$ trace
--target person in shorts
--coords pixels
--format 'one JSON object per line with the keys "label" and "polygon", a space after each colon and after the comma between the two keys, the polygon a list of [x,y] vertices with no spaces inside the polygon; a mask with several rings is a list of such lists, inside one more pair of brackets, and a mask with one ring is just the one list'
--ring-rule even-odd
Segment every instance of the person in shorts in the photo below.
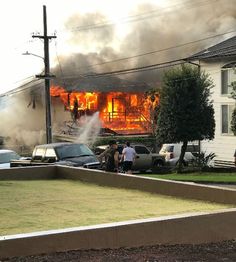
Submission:
{"label": "person in shorts", "polygon": [[126,147],[123,149],[122,154],[122,158],[121,158],[123,161],[123,170],[125,173],[132,174],[132,167],[135,160],[136,154],[135,150],[130,146],[130,142],[126,142]]}

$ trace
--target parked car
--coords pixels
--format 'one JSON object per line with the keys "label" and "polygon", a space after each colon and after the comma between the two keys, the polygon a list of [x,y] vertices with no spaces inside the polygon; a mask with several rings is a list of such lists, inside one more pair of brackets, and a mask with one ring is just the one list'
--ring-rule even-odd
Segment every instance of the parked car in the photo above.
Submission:
{"label": "parked car", "polygon": [[100,163],[95,155],[85,144],[77,143],[70,143],[64,142],[66,143],[56,143],[40,145],[35,146],[31,159],[19,160],[15,160],[11,161],[11,167],[28,166],[49,165],[56,164],[69,166],[82,167],[91,168],[96,169],[100,167]]}
{"label": "parked car", "polygon": [[[165,161],[164,157],[158,154],[154,153],[151,152],[145,145],[141,144],[132,144],[132,147],[135,149],[136,153],[136,158],[132,169],[137,171],[144,172],[148,170],[150,170],[154,167],[160,166],[164,166],[165,162]],[[105,151],[108,146],[109,145],[100,145],[102,146],[97,146],[94,150],[95,154],[98,155]],[[118,144],[118,149],[120,158],[121,160],[121,157],[124,146],[123,144]]]}
{"label": "parked car", "polygon": [[[168,165],[174,166],[178,163],[181,152],[182,143],[174,143],[170,144],[163,144],[160,151],[159,150],[159,154],[165,157],[165,160]],[[188,165],[188,163],[194,160],[198,156],[199,152],[199,145],[195,144],[188,144],[187,147],[184,158],[184,165]]]}
{"label": "parked car", "polygon": [[18,155],[15,151],[11,150],[9,150],[1,149],[0,152],[0,168],[9,168],[10,166],[11,159],[12,160],[19,160],[21,158],[20,155]]}

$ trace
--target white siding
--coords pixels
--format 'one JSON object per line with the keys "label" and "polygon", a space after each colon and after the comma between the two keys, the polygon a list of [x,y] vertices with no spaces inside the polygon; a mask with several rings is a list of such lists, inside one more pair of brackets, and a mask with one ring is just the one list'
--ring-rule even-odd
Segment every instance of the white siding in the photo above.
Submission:
{"label": "white siding", "polygon": [[235,105],[234,99],[228,97],[221,94],[221,67],[228,62],[217,62],[219,63],[213,62],[215,63],[201,63],[201,70],[209,74],[213,81],[215,86],[212,91],[212,96],[215,113],[216,128],[215,131],[215,139],[212,141],[202,141],[202,150],[208,152],[208,153],[213,152],[217,155],[216,159],[227,160],[233,160],[234,151],[236,150],[236,136],[230,135],[222,134],[221,130],[221,105],[227,104],[228,105]]}

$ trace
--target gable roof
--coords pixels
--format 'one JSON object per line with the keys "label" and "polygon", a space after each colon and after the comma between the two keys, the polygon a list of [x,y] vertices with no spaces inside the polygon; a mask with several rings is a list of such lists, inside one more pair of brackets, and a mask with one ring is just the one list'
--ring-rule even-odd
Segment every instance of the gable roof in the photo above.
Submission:
{"label": "gable roof", "polygon": [[232,57],[236,57],[236,36],[233,37],[228,39],[215,45],[208,48],[193,55],[188,58],[190,60],[199,59],[197,60],[208,59],[219,58]]}
{"label": "gable roof", "polygon": [[63,81],[63,79],[59,77],[55,79],[53,79],[52,84],[59,85],[65,89],[69,92],[75,91],[76,92],[144,92],[150,89],[150,87],[147,83],[141,82],[135,82],[122,79],[115,76],[108,76],[104,77],[99,77],[89,78],[75,77],[68,79],[65,80],[67,81]]}

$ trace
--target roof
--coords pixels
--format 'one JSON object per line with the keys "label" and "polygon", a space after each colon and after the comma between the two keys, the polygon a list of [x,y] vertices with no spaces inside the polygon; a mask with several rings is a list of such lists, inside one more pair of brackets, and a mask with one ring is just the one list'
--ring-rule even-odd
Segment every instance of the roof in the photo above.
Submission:
{"label": "roof", "polygon": [[221,58],[232,57],[236,57],[236,36],[235,36],[226,40],[201,51],[189,57],[188,56],[188,60],[193,60],[197,59],[199,60],[206,59]]}
{"label": "roof", "polygon": [[54,148],[63,146],[73,144],[70,142],[57,142],[59,143],[55,143],[45,144],[37,145],[34,147],[41,148]]}
{"label": "roof", "polygon": [[0,154],[11,153],[15,153],[15,151],[6,149],[0,149]]}
{"label": "roof", "polygon": [[150,89],[150,86],[146,83],[141,82],[137,81],[130,81],[119,78],[115,76],[106,76],[102,77],[93,77],[89,78],[75,77],[68,79],[65,81],[59,77],[55,78],[52,82],[52,84],[58,85],[64,88],[69,92],[75,91],[76,92],[136,92],[142,92],[142,93]]}

